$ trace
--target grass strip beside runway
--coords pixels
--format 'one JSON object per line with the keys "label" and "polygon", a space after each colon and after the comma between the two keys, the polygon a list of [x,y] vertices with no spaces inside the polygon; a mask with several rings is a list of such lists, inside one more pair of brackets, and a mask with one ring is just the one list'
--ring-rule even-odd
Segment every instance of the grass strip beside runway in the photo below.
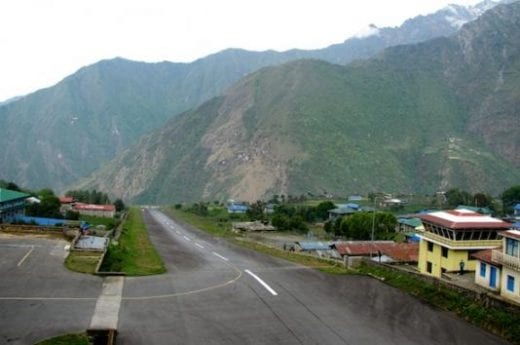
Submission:
{"label": "grass strip beside runway", "polygon": [[149,239],[148,232],[143,220],[141,211],[137,208],[130,208],[128,216],[123,226],[121,235],[117,244],[111,244],[101,267],[101,271],[110,272],[121,272],[131,276],[135,276],[150,275],[164,273],[166,269],[159,255]]}

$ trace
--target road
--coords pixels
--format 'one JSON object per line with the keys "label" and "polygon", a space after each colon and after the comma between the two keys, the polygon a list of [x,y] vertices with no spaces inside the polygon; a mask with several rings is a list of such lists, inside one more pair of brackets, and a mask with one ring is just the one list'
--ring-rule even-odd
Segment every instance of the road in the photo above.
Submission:
{"label": "road", "polygon": [[450,314],[436,310],[399,291],[371,278],[360,276],[333,276],[231,245],[221,239],[216,239],[191,227],[172,220],[157,210],[146,209],[144,215],[151,239],[168,267],[168,273],[162,276],[125,279],[119,319],[119,344],[401,344],[505,344],[502,340],[477,328]]}

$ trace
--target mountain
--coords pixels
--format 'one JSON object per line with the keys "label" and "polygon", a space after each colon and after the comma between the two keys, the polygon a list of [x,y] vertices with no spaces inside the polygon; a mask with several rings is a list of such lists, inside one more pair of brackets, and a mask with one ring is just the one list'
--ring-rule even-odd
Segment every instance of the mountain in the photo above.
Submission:
{"label": "mountain", "polygon": [[108,60],[83,68],[54,86],[34,93],[0,106],[0,127],[3,131],[0,137],[0,177],[32,188],[49,187],[59,190],[94,171],[149,131],[160,127],[173,115],[186,111],[221,93],[238,80],[262,67],[281,64],[295,59],[314,58],[341,64],[376,55],[389,46],[418,42],[434,37],[450,35],[458,30],[461,23],[474,19],[480,15],[483,8],[494,6],[494,2],[488,1],[476,7],[452,6],[427,16],[422,16],[406,21],[401,27],[377,29],[373,27],[369,36],[352,38],[340,44],[313,51],[293,50],[279,53],[274,51],[254,52],[237,49],[229,49],[188,64],[164,62],[151,64],[118,59]]}
{"label": "mountain", "polygon": [[174,118],[159,130],[145,136],[134,146],[126,150],[107,166],[82,182],[78,188],[98,188],[135,202],[156,203],[234,198],[252,200],[276,194],[331,193],[342,195],[375,191],[429,193],[452,187],[496,193],[520,181],[520,128],[517,124],[520,101],[520,2],[488,11],[477,20],[463,26],[457,35],[417,44],[389,48],[376,58],[343,66],[316,60],[301,60],[259,70],[238,82],[224,94]]}

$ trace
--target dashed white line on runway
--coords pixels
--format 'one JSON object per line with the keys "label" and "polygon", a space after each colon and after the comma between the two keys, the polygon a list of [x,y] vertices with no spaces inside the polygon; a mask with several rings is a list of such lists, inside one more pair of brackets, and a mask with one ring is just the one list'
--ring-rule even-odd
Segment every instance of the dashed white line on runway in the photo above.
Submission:
{"label": "dashed white line on runway", "polygon": [[275,296],[278,295],[276,291],[273,289],[266,283],[260,278],[249,270],[247,269],[244,271],[249,274],[251,276],[256,280],[273,295]]}
{"label": "dashed white line on runway", "polygon": [[204,246],[200,245],[199,243],[195,243],[195,246],[200,247],[198,248],[204,249]]}
{"label": "dashed white line on runway", "polygon": [[229,259],[215,252],[212,252],[214,255],[220,258],[225,261],[229,261]]}
{"label": "dashed white line on runway", "polygon": [[185,236],[182,237],[187,241],[191,241],[191,239],[189,237]]}

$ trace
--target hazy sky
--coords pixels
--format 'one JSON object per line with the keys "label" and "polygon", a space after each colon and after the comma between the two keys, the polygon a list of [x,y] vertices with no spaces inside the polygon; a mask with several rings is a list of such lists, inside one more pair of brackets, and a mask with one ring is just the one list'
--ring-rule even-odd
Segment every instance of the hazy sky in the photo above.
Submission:
{"label": "hazy sky", "polygon": [[372,23],[380,27],[400,25],[405,19],[421,14],[431,13],[449,3],[466,4],[476,4],[477,0],[359,0],[355,1],[343,0],[182,0],[1,0],[0,8],[0,101],[14,96],[26,94],[40,88],[53,85],[81,67],[101,60],[118,56],[136,60],[153,62],[167,60],[177,62],[188,62],[229,47],[253,50],[285,50],[293,48],[313,49],[344,41]]}

